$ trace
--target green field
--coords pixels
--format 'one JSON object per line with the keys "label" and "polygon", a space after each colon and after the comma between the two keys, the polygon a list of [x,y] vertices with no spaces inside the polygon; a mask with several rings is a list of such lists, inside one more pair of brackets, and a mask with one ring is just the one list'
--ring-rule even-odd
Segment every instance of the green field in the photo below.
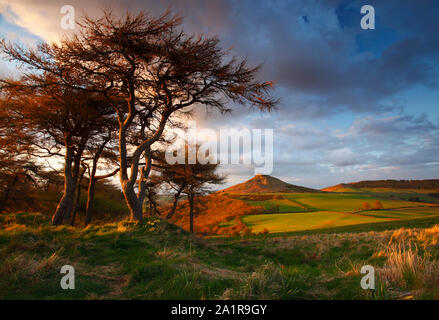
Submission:
{"label": "green field", "polygon": [[278,213],[285,213],[300,212],[309,211],[306,207],[302,206],[295,202],[291,201],[287,199],[282,199],[278,200],[256,201],[245,201],[249,204],[255,206],[263,206],[267,212],[272,212],[274,211]]}
{"label": "green field", "polygon": [[[388,194],[381,195],[362,193],[298,193],[294,194],[282,194],[282,199],[272,199],[264,201],[246,201],[247,203],[265,207],[267,211],[263,214],[242,216],[242,220],[255,234],[265,229],[272,233],[276,233],[331,229],[341,227],[359,225],[370,225],[372,229],[382,223],[388,223],[392,221],[404,221],[425,218],[439,218],[439,206],[429,203],[407,201],[403,198],[396,197],[392,200]],[[378,199],[385,209],[379,210],[366,210],[362,209],[364,202],[368,203],[372,206]],[[231,221],[220,226],[227,227],[232,225],[235,221]],[[272,210],[277,205],[278,212]]]}
{"label": "green field", "polygon": [[302,194],[285,194],[284,197],[290,200],[296,201],[313,208],[317,210],[325,210],[343,212],[354,212],[361,208],[364,202],[370,203],[371,205],[377,200],[381,201],[385,209],[408,207],[417,207],[423,205],[429,205],[431,204],[405,201],[397,199],[395,200],[391,200],[366,194],[355,194],[351,193],[347,194],[337,193],[332,193],[310,194],[304,193]]}
{"label": "green field", "polygon": [[290,232],[295,231],[319,229],[350,225],[387,221],[392,219],[369,217],[353,214],[324,211],[318,211],[320,212],[288,214],[272,214],[252,215],[246,216],[241,220],[255,232],[260,232],[264,229],[268,229],[271,233]]}

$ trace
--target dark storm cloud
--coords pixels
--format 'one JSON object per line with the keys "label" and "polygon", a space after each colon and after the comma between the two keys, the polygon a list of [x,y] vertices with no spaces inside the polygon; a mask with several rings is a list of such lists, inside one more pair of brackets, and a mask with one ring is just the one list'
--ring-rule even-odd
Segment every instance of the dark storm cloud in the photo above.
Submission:
{"label": "dark storm cloud", "polygon": [[[439,13],[432,10],[432,6],[437,7],[437,3],[426,1],[420,4],[408,1],[371,2],[375,5],[377,20],[377,30],[365,31],[360,28],[360,10],[362,2],[349,2],[349,6],[343,9],[344,1],[297,1],[258,2],[244,0],[240,1],[211,1],[210,9],[197,1],[189,1],[196,10],[188,10],[179,2],[165,1],[166,5],[174,4],[177,11],[182,11],[190,30],[218,33],[226,47],[233,46],[236,53],[247,57],[252,64],[264,63],[261,78],[275,81],[278,89],[277,94],[282,97],[280,112],[282,118],[288,117],[295,120],[319,118],[347,110],[355,112],[384,112],[400,110],[403,106],[390,100],[405,90],[417,86],[436,87],[438,82],[439,38],[435,35],[438,25]],[[359,48],[358,39],[367,35],[369,46]],[[342,27],[340,22],[342,14],[351,20]],[[237,119],[246,114],[246,110],[238,110]],[[413,11],[423,19],[414,18]],[[387,34],[396,34],[392,38]]]}
{"label": "dark storm cloud", "polygon": [[[224,127],[273,128],[275,135],[275,164],[273,174],[291,182],[316,187],[325,187],[333,184],[364,179],[409,178],[430,178],[437,174],[439,167],[435,162],[439,157],[439,124],[433,120],[431,114],[424,115],[424,105],[408,114],[405,94],[415,88],[422,88],[430,92],[438,89],[439,31],[439,1],[382,0],[355,1],[333,0],[272,1],[240,0],[137,0],[125,1],[71,0],[70,4],[80,13],[98,14],[103,6],[112,7],[119,13],[149,10],[155,16],[170,7],[185,17],[184,28],[187,33],[218,34],[225,48],[232,48],[232,52],[240,57],[246,57],[251,65],[263,63],[260,80],[274,80],[276,84],[275,95],[283,100],[278,111],[268,114],[251,113],[247,108],[237,107],[231,115],[207,114],[200,107],[196,113],[197,125],[218,129]],[[59,29],[59,9],[65,2],[45,0],[17,0],[10,3],[10,8],[23,18],[21,25],[42,37],[49,31]],[[361,6],[367,3],[374,6],[376,13],[376,30],[364,30],[360,28]],[[227,169],[234,184],[251,177],[253,168],[236,167]],[[39,24],[32,14],[42,12],[43,22]]]}
{"label": "dark storm cloud", "polygon": [[439,129],[438,125],[431,122],[425,115],[417,116],[419,117],[405,115],[379,119],[365,119],[355,124],[352,128],[352,130],[356,135],[367,136],[373,135],[374,136],[393,134],[400,137],[403,136],[412,136],[434,132],[437,132]]}
{"label": "dark storm cloud", "polygon": [[[233,52],[246,57],[254,64],[264,63],[262,79],[276,81],[280,93],[301,94],[304,98],[299,101],[283,100],[282,108],[291,112],[291,118],[297,118],[297,114],[310,118],[346,109],[356,112],[387,111],[398,107],[383,101],[396,95],[403,90],[418,85],[437,86],[437,62],[439,58],[439,39],[436,35],[439,25],[439,7],[436,1],[368,1],[375,6],[377,19],[376,30],[361,30],[360,25],[362,1],[323,0],[297,1],[278,0],[274,2],[247,0],[197,0],[175,1],[168,0],[94,1],[70,1],[79,13],[97,14],[102,7],[113,7],[117,12],[148,10],[157,15],[170,7],[185,17],[184,27],[190,33],[218,34],[225,47],[234,47]],[[43,0],[38,3],[38,8],[45,8],[47,16],[59,14],[60,1]],[[363,37],[368,37],[368,45],[359,47],[359,40]],[[29,7],[36,6],[33,1],[20,1]],[[389,30],[396,35],[388,38]],[[317,98],[320,103],[312,104]]]}

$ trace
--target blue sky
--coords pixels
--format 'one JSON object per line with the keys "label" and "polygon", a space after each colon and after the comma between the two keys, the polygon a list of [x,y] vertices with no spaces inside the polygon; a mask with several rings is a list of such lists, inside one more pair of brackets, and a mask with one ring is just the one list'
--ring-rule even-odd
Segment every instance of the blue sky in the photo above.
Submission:
{"label": "blue sky", "polygon": [[[275,161],[273,175],[292,183],[319,188],[339,183],[370,179],[416,179],[439,178],[439,89],[438,85],[439,37],[439,1],[347,1],[331,0],[275,1],[237,0],[121,1],[111,0],[104,3],[119,12],[145,10],[158,14],[170,6],[185,17],[184,27],[188,32],[217,34],[226,48],[231,47],[237,56],[247,57],[251,64],[264,63],[260,76],[264,80],[275,80],[276,94],[282,101],[278,111],[270,114],[256,114],[238,106],[230,116],[211,115],[208,119],[201,111],[196,118],[203,126],[218,129],[224,127],[273,128],[275,137]],[[60,10],[65,1],[0,0],[0,34],[10,40],[30,43],[38,39],[54,39],[63,33],[59,28]],[[361,6],[367,4],[374,6],[376,17],[376,30],[364,30],[360,28]],[[97,14],[104,2],[75,0],[68,3],[74,6],[78,15],[83,12]],[[252,168],[236,167],[223,169],[229,173],[228,185],[250,178],[253,173]],[[14,72],[14,68],[0,61],[0,73]]]}

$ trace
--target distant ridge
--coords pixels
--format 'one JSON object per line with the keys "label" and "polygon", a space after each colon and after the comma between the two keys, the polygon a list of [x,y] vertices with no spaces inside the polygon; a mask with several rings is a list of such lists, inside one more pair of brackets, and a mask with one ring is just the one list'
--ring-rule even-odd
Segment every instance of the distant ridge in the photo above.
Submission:
{"label": "distant ridge", "polygon": [[322,192],[317,190],[300,186],[293,185],[285,182],[277,178],[267,175],[257,175],[251,179],[247,181],[228,188],[220,191],[217,193],[311,193]]}
{"label": "distant ridge", "polygon": [[378,188],[401,189],[409,189],[428,190],[439,189],[439,179],[429,179],[425,180],[377,180],[363,181],[344,184],[339,184],[328,188],[322,189],[322,191],[331,192],[346,192],[353,191],[365,188]]}
{"label": "distant ridge", "polygon": [[354,187],[352,184],[348,184],[342,183],[337,185],[322,189],[321,190],[321,191],[330,192],[353,192],[358,191],[358,188]]}

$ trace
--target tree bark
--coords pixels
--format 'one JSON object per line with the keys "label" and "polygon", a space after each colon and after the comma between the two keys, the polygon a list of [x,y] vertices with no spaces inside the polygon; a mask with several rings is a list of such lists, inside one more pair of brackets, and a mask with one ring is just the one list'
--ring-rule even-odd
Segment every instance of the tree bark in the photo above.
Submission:
{"label": "tree bark", "polygon": [[84,167],[83,170],[79,176],[79,179],[77,179],[76,186],[76,197],[73,209],[73,213],[71,221],[71,226],[74,226],[78,208],[79,206],[81,191],[81,184],[86,170]]}
{"label": "tree bark", "polygon": [[94,200],[95,188],[96,180],[94,177],[90,177],[90,179],[88,189],[87,202],[86,207],[85,222],[84,227],[86,227],[91,223],[93,214],[93,209],[92,211]]}
{"label": "tree bark", "polygon": [[71,222],[72,213],[74,212],[75,208],[76,200],[75,196],[77,195],[77,189],[79,181],[80,171],[80,163],[82,152],[80,152],[74,156],[73,164],[73,171],[72,175],[73,185],[73,189],[74,189],[72,197],[73,199],[71,206],[71,208],[67,211],[66,212],[64,218],[64,223],[66,221]]}
{"label": "tree bark", "polygon": [[[160,123],[157,129],[148,140],[143,141],[135,150],[130,158],[131,164],[129,178],[128,175],[128,158],[127,153],[126,130],[134,118],[135,114],[135,106],[134,108],[135,97],[130,102],[130,107],[129,116],[125,119],[119,116],[119,147],[120,181],[125,200],[130,211],[131,220],[136,220],[141,223],[143,222],[143,205],[146,193],[146,182],[150,172],[152,164],[151,157],[151,145],[157,141],[163,133],[167,121],[171,113],[171,109],[166,109],[163,113],[161,117]],[[138,193],[135,192],[135,186],[139,172],[139,162],[142,154],[145,154],[146,164],[140,171],[141,175],[138,184]],[[134,89],[133,87],[131,97],[134,97]]]}
{"label": "tree bark", "polygon": [[66,147],[64,170],[64,191],[63,196],[60,201],[52,218],[52,225],[61,225],[64,221],[69,219],[71,215],[74,206],[76,186],[78,182],[78,180],[82,154],[88,140],[88,136],[81,137],[81,142],[78,146],[76,154],[72,146],[72,137],[69,135],[65,135],[65,149]]}
{"label": "tree bark", "polygon": [[130,216],[132,220],[135,220],[141,223],[143,222],[143,205],[146,194],[146,180],[149,175],[151,165],[151,161],[149,155],[149,160],[147,160],[146,167],[141,169],[141,174],[138,185],[139,185],[139,190],[137,194],[134,187],[137,178],[139,169],[139,156],[137,155],[131,159],[132,163],[130,170],[130,178],[127,177],[126,167],[124,169],[123,161],[120,162],[121,166],[120,169],[120,179],[125,200],[130,211]]}
{"label": "tree bark", "polygon": [[[128,179],[128,174],[127,170],[128,168],[126,138],[126,124],[123,124],[120,120],[119,139],[119,155],[120,169],[119,176],[121,184],[123,195],[130,212],[130,216],[132,220],[136,220],[139,222],[143,222],[143,217],[142,206],[135,192],[134,187],[135,182],[137,178],[138,170],[138,166],[139,158],[133,158],[132,160],[130,176]],[[130,120],[130,116],[126,121]]]}
{"label": "tree bark", "polygon": [[93,215],[93,209],[92,211],[94,201],[95,185],[95,181],[94,179],[90,179],[88,190],[88,194],[86,207],[86,211],[84,227],[86,227],[91,223]]}
{"label": "tree bark", "polygon": [[141,223],[143,222],[143,210],[142,205],[143,201],[140,200],[135,192],[133,187],[128,186],[124,185],[123,188],[123,194],[130,212],[130,216],[132,220],[135,220]]}
{"label": "tree bark", "polygon": [[72,173],[73,149],[67,145],[66,150],[64,169],[64,192],[62,197],[60,201],[52,218],[52,225],[61,225],[66,217],[70,216],[73,206],[74,201],[75,189],[76,185]]}

